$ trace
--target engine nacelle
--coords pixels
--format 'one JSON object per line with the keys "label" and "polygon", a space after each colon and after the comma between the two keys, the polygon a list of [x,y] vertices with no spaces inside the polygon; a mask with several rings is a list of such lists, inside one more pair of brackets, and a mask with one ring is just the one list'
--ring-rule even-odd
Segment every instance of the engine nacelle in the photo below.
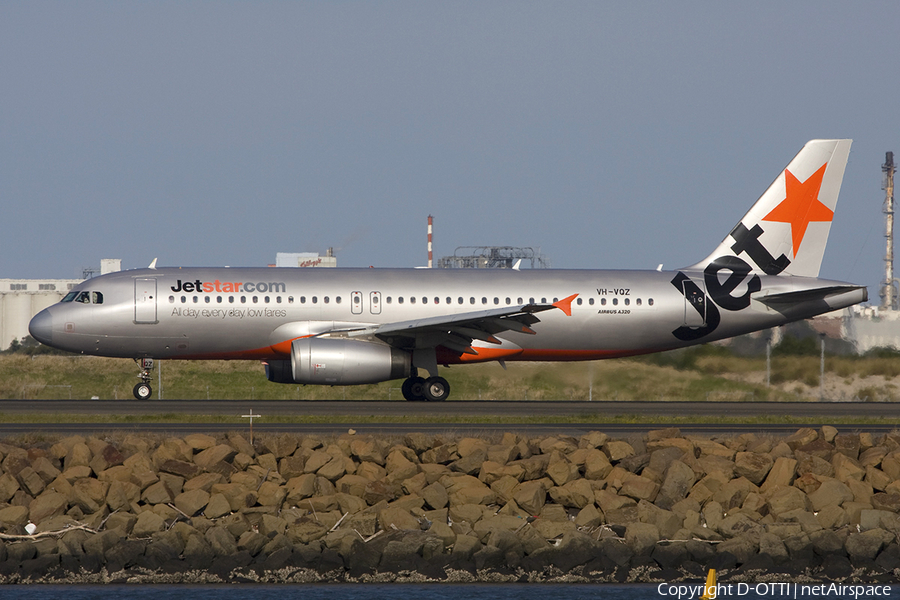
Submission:
{"label": "engine nacelle", "polygon": [[290,360],[270,360],[265,362],[265,372],[267,379],[271,382],[289,384],[295,383],[293,379],[292,365]]}
{"label": "engine nacelle", "polygon": [[302,338],[292,341],[291,361],[269,361],[266,367],[266,374],[269,381],[280,383],[293,383],[323,385],[351,385],[368,384],[409,377],[411,370],[411,357],[409,353],[382,344],[339,338]]}

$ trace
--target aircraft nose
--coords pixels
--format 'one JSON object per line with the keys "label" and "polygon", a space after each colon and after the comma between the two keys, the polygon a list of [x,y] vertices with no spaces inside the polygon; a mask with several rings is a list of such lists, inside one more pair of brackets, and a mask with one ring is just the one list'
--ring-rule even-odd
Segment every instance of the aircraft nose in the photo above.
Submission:
{"label": "aircraft nose", "polygon": [[29,328],[29,332],[33,338],[43,344],[50,345],[52,342],[52,316],[47,308],[40,312],[30,321]]}

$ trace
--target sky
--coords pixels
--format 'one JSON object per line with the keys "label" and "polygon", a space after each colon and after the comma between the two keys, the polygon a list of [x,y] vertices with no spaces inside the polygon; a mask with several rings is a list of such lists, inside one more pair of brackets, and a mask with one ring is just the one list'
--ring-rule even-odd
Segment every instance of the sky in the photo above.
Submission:
{"label": "sky", "polygon": [[434,215],[435,257],[451,255],[458,246],[504,245],[538,247],[556,268],[678,268],[707,257],[809,138],[855,139],[820,276],[865,284],[876,301],[885,266],[882,166],[886,151],[900,152],[898,61],[900,4],[892,0],[864,2],[422,2],[95,2],[0,2],[0,278],[74,278],[104,258],[122,258],[124,268],[145,267],[156,257],[160,266],[265,266],[280,252],[321,252],[333,246],[340,266],[411,267],[426,264],[426,220]]}

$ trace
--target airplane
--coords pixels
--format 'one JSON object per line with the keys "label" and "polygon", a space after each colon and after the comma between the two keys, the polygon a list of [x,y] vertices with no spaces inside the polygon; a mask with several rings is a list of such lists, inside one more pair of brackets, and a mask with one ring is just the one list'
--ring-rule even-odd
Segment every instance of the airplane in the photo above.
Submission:
{"label": "airplane", "polygon": [[136,399],[150,398],[153,359],[209,360],[214,359],[260,360],[268,380],[275,383],[344,386],[403,379],[402,394],[409,401],[444,401],[450,394],[449,382],[439,375],[438,366],[500,361],[579,361],[624,357],[675,349],[750,333],[843,308],[868,300],[865,286],[817,278],[820,268],[852,140],[814,140],[807,143],[707,259],[673,271],[654,270],[450,269],[162,268],[157,266],[108,274],[84,281],[30,321],[30,334],[42,344],[77,353],[134,359],[140,367],[140,382],[133,388]]}

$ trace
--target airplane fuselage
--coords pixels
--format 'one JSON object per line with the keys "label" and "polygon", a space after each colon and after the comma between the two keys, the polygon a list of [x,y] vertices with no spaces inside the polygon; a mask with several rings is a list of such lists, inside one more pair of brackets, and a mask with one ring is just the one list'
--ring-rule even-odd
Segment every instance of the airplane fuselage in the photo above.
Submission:
{"label": "airplane fuselage", "polygon": [[[48,309],[48,319],[33,327],[40,337],[57,348],[100,356],[199,359],[288,359],[292,340],[337,329],[347,329],[532,304],[547,305],[574,294],[570,317],[560,310],[543,311],[533,328],[537,336],[511,330],[501,336],[503,344],[479,343],[475,355],[444,352],[437,358],[440,364],[494,360],[587,360],[618,357],[672,349],[743,334],[861,302],[864,291],[855,288],[827,300],[792,306],[788,315],[748,301],[748,306],[737,311],[722,307],[748,291],[735,288],[718,301],[700,273],[682,271],[572,270],[346,269],[243,268],[162,268],[125,271],[84,281],[72,294],[88,291],[91,302],[66,301]],[[810,278],[762,276],[759,296],[848,284]],[[679,273],[703,287],[701,303],[684,292]]]}

